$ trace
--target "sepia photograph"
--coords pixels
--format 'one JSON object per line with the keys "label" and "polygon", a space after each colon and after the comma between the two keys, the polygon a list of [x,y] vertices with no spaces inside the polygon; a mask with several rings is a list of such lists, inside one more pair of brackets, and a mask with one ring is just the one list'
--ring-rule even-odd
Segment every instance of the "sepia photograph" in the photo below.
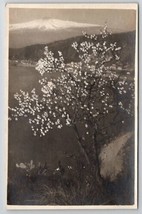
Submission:
{"label": "sepia photograph", "polygon": [[138,37],[138,4],[97,4],[7,4],[6,8],[7,12],[7,92],[8,96],[7,113],[7,208],[15,209],[34,208],[42,209],[63,208],[116,209],[137,208],[137,139],[138,79]]}

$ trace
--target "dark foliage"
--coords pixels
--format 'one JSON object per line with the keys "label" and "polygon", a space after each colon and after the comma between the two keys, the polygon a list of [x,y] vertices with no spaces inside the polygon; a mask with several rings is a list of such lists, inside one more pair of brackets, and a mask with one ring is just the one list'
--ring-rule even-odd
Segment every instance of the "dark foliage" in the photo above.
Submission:
{"label": "dark foliage", "polygon": [[[109,39],[112,43],[116,41],[118,44],[118,45],[122,47],[121,57],[121,61],[125,64],[126,63],[130,63],[128,64],[134,65],[135,44],[134,42],[135,40],[135,32],[130,32],[126,33],[112,34],[109,38]],[[82,42],[84,38],[81,36],[73,38],[64,40],[63,40],[48,44],[49,50],[53,50],[51,51],[55,53],[55,57],[59,49],[63,54],[66,63],[67,62],[68,63],[72,61],[79,61],[78,55],[75,50],[71,47],[71,44],[75,41],[79,43],[81,43]],[[11,48],[10,47],[9,54],[9,59],[12,60],[29,60],[36,61],[41,57],[43,57],[43,50],[45,46],[45,44],[36,44],[38,45],[33,45],[22,48],[15,49]]]}

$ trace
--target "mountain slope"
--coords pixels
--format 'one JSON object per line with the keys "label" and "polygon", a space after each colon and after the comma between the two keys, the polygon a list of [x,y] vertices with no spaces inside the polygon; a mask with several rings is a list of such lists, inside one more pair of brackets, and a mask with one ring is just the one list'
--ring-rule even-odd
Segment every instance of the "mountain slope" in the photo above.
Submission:
{"label": "mountain slope", "polygon": [[[58,50],[62,51],[64,57],[66,62],[77,61],[78,61],[78,57],[76,52],[75,51],[71,46],[71,44],[75,41],[77,41],[79,43],[83,41],[84,37],[82,36],[77,36],[79,37],[74,37],[69,39],[57,41],[57,42],[42,44],[38,44],[16,49],[10,48],[9,53],[9,59],[12,60],[25,60],[38,61],[39,58],[43,57],[44,48],[47,44],[49,48],[49,49],[53,51],[56,57]],[[135,32],[130,32],[126,33],[112,34],[110,37],[110,41],[113,42],[117,41],[118,45],[122,47],[121,56],[121,58],[122,62],[132,64],[134,64],[135,46]]]}
{"label": "mountain slope", "polygon": [[24,47],[30,45],[36,44],[49,43],[70,38],[74,36],[80,36],[82,33],[82,31],[86,31],[89,33],[98,33],[102,27],[103,26],[93,24],[83,23],[79,23],[70,21],[66,21],[54,19],[38,19],[40,20],[36,20],[24,23],[13,24],[9,26],[9,46],[12,48],[17,48]]}
{"label": "mountain slope", "polygon": [[92,24],[86,23],[79,23],[71,21],[67,21],[55,19],[37,19],[39,20],[35,20],[24,23],[16,24],[11,24],[9,30],[11,31],[22,30],[35,29],[39,29],[45,31],[56,30],[61,29],[72,28],[89,27],[98,27],[99,25]]}

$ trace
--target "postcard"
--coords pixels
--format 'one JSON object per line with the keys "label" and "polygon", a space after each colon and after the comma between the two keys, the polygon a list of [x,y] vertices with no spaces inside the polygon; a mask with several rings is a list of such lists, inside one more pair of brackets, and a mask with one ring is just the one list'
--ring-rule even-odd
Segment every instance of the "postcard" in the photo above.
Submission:
{"label": "postcard", "polygon": [[7,112],[7,209],[14,209],[137,209],[137,145],[138,89],[138,4],[123,4],[79,4],[6,4],[7,16],[7,53],[6,57],[7,77],[7,91],[8,97]]}

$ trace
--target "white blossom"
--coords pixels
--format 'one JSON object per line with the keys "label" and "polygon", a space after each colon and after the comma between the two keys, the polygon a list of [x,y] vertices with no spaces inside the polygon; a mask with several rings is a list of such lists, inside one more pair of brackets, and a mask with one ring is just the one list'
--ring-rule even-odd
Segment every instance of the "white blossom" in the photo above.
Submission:
{"label": "white blossom", "polygon": [[[39,82],[40,91],[38,95],[35,88],[30,92],[25,92],[21,90],[19,93],[15,93],[14,97],[18,104],[16,107],[9,108],[11,113],[10,118],[14,117],[15,121],[20,117],[27,117],[32,130],[35,136],[39,135],[40,137],[45,136],[47,132],[56,127],[60,129],[66,126],[73,126],[74,123],[79,124],[83,124],[84,132],[86,135],[90,135],[90,124],[94,125],[99,124],[101,119],[106,117],[118,108],[120,109],[129,115],[133,114],[132,104],[130,100],[126,104],[124,97],[131,94],[131,99],[134,99],[134,83],[127,81],[127,76],[129,72],[122,78],[119,77],[118,68],[121,49],[116,42],[111,42],[108,38],[110,34],[106,25],[101,32],[101,39],[96,35],[89,35],[84,32],[84,41],[80,42],[73,42],[72,46],[78,55],[79,62],[75,62],[65,63],[64,57],[61,51],[57,52],[56,56],[46,45],[44,52],[44,57],[40,59],[37,64],[36,69],[40,74],[41,78]],[[117,94],[117,102],[115,100]]]}

